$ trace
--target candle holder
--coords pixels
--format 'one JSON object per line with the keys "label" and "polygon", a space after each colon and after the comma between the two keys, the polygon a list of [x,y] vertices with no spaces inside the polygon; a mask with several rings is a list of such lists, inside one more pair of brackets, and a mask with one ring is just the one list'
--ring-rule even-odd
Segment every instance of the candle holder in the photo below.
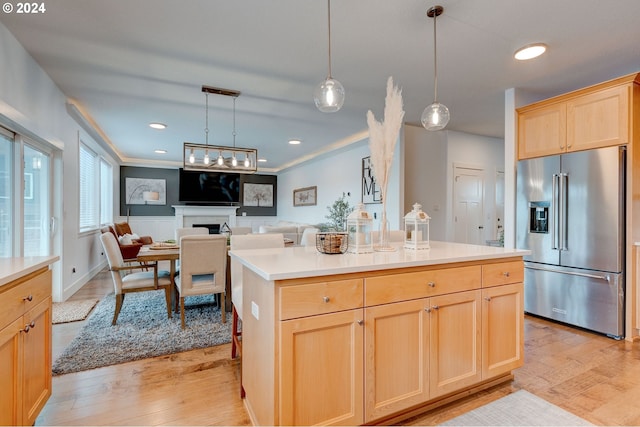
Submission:
{"label": "candle holder", "polygon": [[347,218],[348,246],[348,252],[353,253],[369,253],[373,252],[372,233],[372,228],[373,220],[371,215],[366,211],[363,203],[359,203],[356,208]]}
{"label": "candle holder", "polygon": [[416,250],[421,249],[430,249],[429,236],[429,222],[431,218],[424,212],[423,212],[419,203],[415,203],[413,206],[413,210],[405,215],[404,219],[405,223],[405,235],[404,248]]}

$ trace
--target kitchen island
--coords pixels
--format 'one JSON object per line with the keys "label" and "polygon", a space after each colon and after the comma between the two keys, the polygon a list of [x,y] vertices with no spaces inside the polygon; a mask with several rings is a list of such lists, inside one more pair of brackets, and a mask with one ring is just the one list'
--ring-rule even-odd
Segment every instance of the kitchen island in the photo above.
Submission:
{"label": "kitchen island", "polygon": [[396,251],[361,254],[326,255],[318,253],[314,247],[301,247],[231,251],[232,261],[243,265],[243,312],[242,381],[246,396],[245,403],[254,425],[349,425],[391,423],[513,378],[511,371],[523,364],[523,257],[529,251],[431,241],[431,249],[417,251],[400,248]]}

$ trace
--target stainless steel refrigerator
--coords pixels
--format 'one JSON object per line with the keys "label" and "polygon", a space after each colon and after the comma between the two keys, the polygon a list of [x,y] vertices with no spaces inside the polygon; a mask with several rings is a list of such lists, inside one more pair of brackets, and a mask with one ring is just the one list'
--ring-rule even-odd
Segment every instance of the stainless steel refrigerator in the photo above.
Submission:
{"label": "stainless steel refrigerator", "polygon": [[608,147],[598,149],[520,161],[517,170],[517,190],[516,247],[533,251],[525,257],[525,312],[596,331],[617,339],[624,338],[625,188],[626,151],[624,147]]}

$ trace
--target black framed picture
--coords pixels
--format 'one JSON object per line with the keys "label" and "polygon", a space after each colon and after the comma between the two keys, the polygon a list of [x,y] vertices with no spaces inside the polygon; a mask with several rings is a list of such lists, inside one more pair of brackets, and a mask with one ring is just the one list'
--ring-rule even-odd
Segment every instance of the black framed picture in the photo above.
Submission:
{"label": "black framed picture", "polygon": [[370,156],[362,159],[362,202],[366,204],[382,203],[382,197],[381,190],[375,179],[371,165],[371,161]]}

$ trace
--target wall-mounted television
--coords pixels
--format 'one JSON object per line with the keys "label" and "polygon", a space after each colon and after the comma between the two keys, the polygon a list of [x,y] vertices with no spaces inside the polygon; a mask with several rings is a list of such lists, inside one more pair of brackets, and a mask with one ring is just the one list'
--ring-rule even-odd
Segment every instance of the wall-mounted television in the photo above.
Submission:
{"label": "wall-mounted television", "polygon": [[179,201],[186,204],[213,205],[238,205],[240,200],[240,174],[236,173],[192,171],[186,171],[180,167],[179,182]]}

